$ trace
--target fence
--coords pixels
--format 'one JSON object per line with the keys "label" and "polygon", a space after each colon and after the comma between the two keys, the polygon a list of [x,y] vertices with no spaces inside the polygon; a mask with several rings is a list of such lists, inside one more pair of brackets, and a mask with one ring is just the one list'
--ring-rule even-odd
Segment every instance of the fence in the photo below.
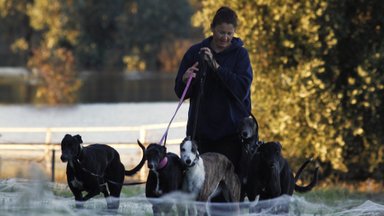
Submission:
{"label": "fence", "polygon": [[[59,170],[56,161],[58,161],[57,152],[61,151],[60,146],[60,142],[63,137],[63,133],[78,133],[82,135],[84,141],[84,133],[88,141],[83,144],[86,145],[93,143],[105,143],[115,148],[121,154],[122,162],[126,165],[126,169],[136,164],[140,161],[142,154],[136,140],[138,139],[145,145],[152,142],[158,142],[168,125],[168,123],[162,124],[155,124],[135,126],[119,127],[58,127],[36,128],[0,128],[0,175],[1,173],[3,162],[11,159],[21,161],[36,161],[43,164],[45,170],[50,176],[52,181],[56,181],[56,172],[61,172],[60,176],[64,176],[64,165],[62,164]],[[178,153],[178,145],[182,141],[184,134],[186,122],[174,122],[170,127],[170,132],[167,141],[167,150]],[[146,176],[147,169],[142,169],[135,179],[143,180]],[[24,140],[29,140],[28,142],[12,141],[15,137]],[[39,141],[41,133],[44,135],[44,141]],[[127,159],[125,152],[129,156]],[[103,140],[100,142],[95,140]],[[117,133],[121,136],[116,136]]]}

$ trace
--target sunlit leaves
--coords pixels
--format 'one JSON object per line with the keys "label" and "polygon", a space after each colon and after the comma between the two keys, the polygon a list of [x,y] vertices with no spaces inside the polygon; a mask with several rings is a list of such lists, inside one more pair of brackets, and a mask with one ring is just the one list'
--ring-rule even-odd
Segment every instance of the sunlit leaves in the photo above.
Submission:
{"label": "sunlit leaves", "polygon": [[[383,87],[383,75],[376,68],[384,47],[375,46],[377,50],[370,61],[357,63],[356,71],[358,76],[349,76],[345,91],[338,92],[335,83],[336,77],[343,77],[346,73],[341,66],[346,64],[339,57],[350,53],[339,53],[338,46],[342,36],[356,33],[349,30],[342,22],[348,23],[349,19],[344,13],[346,5],[344,1],[324,1],[320,0],[308,1],[304,0],[294,1],[259,0],[255,1],[234,1],[226,0],[216,1],[206,0],[202,2],[203,8],[194,15],[193,20],[194,25],[204,27],[206,34],[210,34],[209,24],[216,10],[222,5],[227,5],[233,8],[238,13],[240,25],[236,32],[238,36],[244,40],[246,47],[249,51],[254,71],[254,80],[252,88],[253,112],[259,120],[261,139],[282,141],[285,154],[292,158],[314,156],[325,162],[330,162],[335,170],[347,171],[346,161],[348,161],[346,147],[350,145],[352,141],[347,134],[354,136],[367,136],[367,131],[362,126],[365,118],[357,118],[350,110],[346,110],[345,103],[374,111],[382,99],[378,99],[374,92]],[[357,32],[364,32],[363,23],[368,24],[374,12],[363,11],[351,21],[363,26]],[[376,32],[380,32],[380,25],[373,25],[378,26]],[[374,140],[363,139],[368,143]],[[382,81],[373,83],[374,79]]]}
{"label": "sunlit leaves", "polygon": [[128,65],[127,66],[126,69],[128,72],[139,71],[144,71],[146,68],[145,62],[142,60],[141,60],[139,56],[135,56],[131,55],[132,56],[124,56],[123,60],[124,64]]}
{"label": "sunlit leaves", "polygon": [[35,50],[33,57],[29,60],[28,65],[32,72],[37,83],[38,88],[35,94],[34,102],[38,103],[54,105],[59,104],[68,104],[73,103],[77,100],[76,93],[80,87],[80,81],[76,77],[74,67],[74,60],[71,52],[63,48],[55,49],[51,49],[42,47],[42,48]]}
{"label": "sunlit leaves", "polygon": [[69,14],[64,13],[62,4],[60,4],[60,1],[35,0],[33,3],[27,5],[27,10],[26,12],[30,18],[30,25],[36,30],[44,32],[44,42],[46,47],[52,48],[57,45],[59,41],[65,39],[72,43],[75,43],[79,33],[77,29],[72,28],[68,28],[67,25],[70,19],[68,16]]}
{"label": "sunlit leaves", "polygon": [[23,38],[18,38],[18,40],[17,38],[11,46],[11,49],[13,52],[24,51],[28,50],[29,48],[28,42]]}

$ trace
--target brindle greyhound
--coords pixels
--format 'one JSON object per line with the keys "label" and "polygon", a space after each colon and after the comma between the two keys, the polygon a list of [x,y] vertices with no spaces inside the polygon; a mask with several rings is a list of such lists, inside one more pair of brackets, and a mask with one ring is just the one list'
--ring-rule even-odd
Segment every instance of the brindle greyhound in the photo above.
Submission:
{"label": "brindle greyhound", "polygon": [[[240,198],[240,181],[234,171],[234,167],[231,161],[225,156],[218,153],[208,152],[200,155],[198,151],[196,142],[187,137],[180,145],[180,151],[181,159],[187,168],[186,168],[183,185],[183,191],[194,194],[196,201],[210,201],[212,197],[221,192],[227,202],[238,202]],[[199,213],[203,213],[201,210]]]}
{"label": "brindle greyhound", "polygon": [[[145,151],[146,161],[147,159],[147,165],[149,169],[149,174],[147,178],[146,187],[145,189],[146,193],[146,197],[151,198],[158,198],[164,195],[181,189],[183,178],[183,166],[179,157],[175,154],[167,151],[165,146],[160,145],[156,143],[151,143]],[[161,215],[162,212],[168,215],[172,207],[172,203],[152,200],[148,200],[152,203],[153,215]],[[140,141],[137,142],[141,145]],[[177,209],[180,211],[182,209]]]}
{"label": "brindle greyhound", "polygon": [[[119,199],[120,195],[124,180],[124,176],[131,176],[138,172],[145,163],[145,158],[143,157],[138,165],[134,168],[132,170],[126,171],[124,166],[121,162],[119,154],[114,148],[104,144],[94,144],[84,147],[80,144],[83,143],[80,135],[73,136],[68,134],[66,134],[61,143],[61,148],[62,152],[61,159],[64,162],[68,162],[66,170],[68,185],[75,197],[76,203],[76,207],[83,207],[83,202],[97,195],[101,192],[103,193],[107,201],[107,207],[110,209],[118,209],[119,205]],[[140,145],[144,156],[145,147]],[[86,196],[81,195],[83,191],[87,192]]]}

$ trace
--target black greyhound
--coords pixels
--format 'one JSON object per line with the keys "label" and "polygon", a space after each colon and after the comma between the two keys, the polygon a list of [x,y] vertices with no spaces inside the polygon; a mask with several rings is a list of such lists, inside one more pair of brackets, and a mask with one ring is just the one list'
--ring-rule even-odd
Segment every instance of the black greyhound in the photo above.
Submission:
{"label": "black greyhound", "polygon": [[[61,143],[61,148],[62,152],[61,159],[64,162],[68,162],[66,171],[68,184],[70,189],[75,197],[76,203],[76,207],[83,207],[83,202],[101,193],[103,193],[107,201],[107,205],[108,209],[118,209],[119,205],[119,199],[124,181],[124,176],[131,176],[138,172],[145,163],[144,153],[145,149],[144,145],[139,145],[143,152],[143,157],[138,165],[134,168],[132,170],[126,171],[124,166],[121,162],[119,154],[114,148],[104,144],[94,144],[84,147],[80,144],[83,143],[80,135],[73,136],[66,133]],[[81,195],[83,191],[87,192],[86,196]]]}
{"label": "black greyhound", "polygon": [[300,186],[295,183],[304,168],[309,162],[310,160],[306,161],[300,168],[295,177],[294,177],[287,161],[281,154],[282,147],[279,142],[268,142],[260,145],[257,149],[251,160],[251,164],[248,173],[248,179],[246,188],[248,197],[250,201],[254,201],[257,195],[260,195],[259,200],[262,200],[275,198],[285,194],[288,195],[292,195],[294,191],[301,192],[305,192],[309,191],[317,184],[318,178],[318,167],[315,169],[312,181],[306,186]]}
{"label": "black greyhound", "polygon": [[[165,146],[160,145],[156,143],[151,143],[145,151],[146,161],[147,159],[147,165],[149,169],[149,173],[147,179],[145,191],[147,198],[157,198],[161,197],[166,194],[180,190],[182,185],[183,179],[183,172],[184,168],[178,155],[167,151]],[[161,213],[169,214],[173,205],[172,203],[152,200],[148,200],[152,203],[153,215],[161,215]],[[137,142],[141,145],[140,141]]]}
{"label": "black greyhound", "polygon": [[254,118],[250,117],[246,117],[241,120],[239,124],[237,133],[241,141],[242,150],[241,154],[240,165],[238,169],[238,173],[241,184],[241,188],[240,201],[244,201],[246,194],[246,188],[249,168],[253,154],[255,153],[260,143],[259,140],[258,129],[258,125],[255,118]]}

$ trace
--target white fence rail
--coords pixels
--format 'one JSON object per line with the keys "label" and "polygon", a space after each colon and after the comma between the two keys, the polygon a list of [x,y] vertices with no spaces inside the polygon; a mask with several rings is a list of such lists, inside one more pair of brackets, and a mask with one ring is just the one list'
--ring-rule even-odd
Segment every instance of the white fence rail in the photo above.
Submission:
{"label": "white fence rail", "polygon": [[[168,125],[168,123],[164,123],[160,124],[153,124],[137,126],[132,126],[88,127],[56,127],[22,128],[4,127],[0,128],[0,149],[5,148],[11,148],[15,144],[29,143],[30,144],[42,144],[46,145],[53,144],[57,144],[59,139],[63,138],[62,133],[97,133],[104,137],[108,133],[120,133],[120,135],[127,133],[134,133],[129,137],[125,136],[121,136],[121,137],[116,144],[119,143],[131,144],[136,143],[136,139],[140,139],[141,142],[156,142],[156,140],[148,139],[147,134],[151,131],[157,131],[154,135],[158,135],[158,142],[161,138],[161,137]],[[16,139],[8,138],[2,139],[5,135],[10,133],[15,134],[19,134],[16,136],[26,136],[26,134],[44,134],[44,141],[26,141],[24,137],[20,139],[25,141],[24,142],[14,141]],[[184,129],[186,125],[186,122],[173,122],[170,127],[171,129],[180,128]],[[167,139],[167,143],[170,144],[180,143],[180,142],[183,137],[183,135],[179,133],[177,138]],[[61,133],[61,136],[53,138],[53,133]],[[110,145],[117,141],[115,140],[111,141],[107,141]],[[11,145],[11,147],[7,147],[7,143]]]}

